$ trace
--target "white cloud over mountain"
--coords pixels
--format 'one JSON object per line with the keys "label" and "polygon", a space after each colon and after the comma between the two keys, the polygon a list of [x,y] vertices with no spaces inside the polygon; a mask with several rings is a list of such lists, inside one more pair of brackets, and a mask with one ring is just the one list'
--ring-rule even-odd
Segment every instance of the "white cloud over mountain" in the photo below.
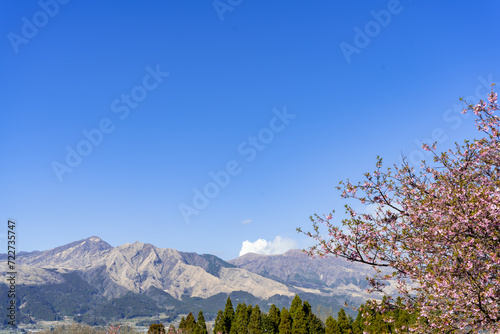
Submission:
{"label": "white cloud over mountain", "polygon": [[242,247],[240,251],[239,256],[241,256],[247,253],[253,253],[265,255],[269,255],[280,254],[284,253],[293,248],[297,248],[297,244],[294,240],[280,237],[281,236],[277,236],[273,241],[268,241],[264,239],[259,239],[254,242],[251,242],[247,240],[242,243]]}

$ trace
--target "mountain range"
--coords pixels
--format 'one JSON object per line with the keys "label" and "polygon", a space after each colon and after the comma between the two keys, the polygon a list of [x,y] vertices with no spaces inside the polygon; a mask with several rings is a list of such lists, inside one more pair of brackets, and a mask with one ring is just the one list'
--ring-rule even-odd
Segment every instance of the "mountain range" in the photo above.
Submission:
{"label": "mountain range", "polygon": [[[19,320],[26,322],[44,320],[56,320],[66,316],[91,324],[99,324],[124,318],[140,320],[155,315],[168,321],[180,314],[203,310],[207,319],[212,319],[218,310],[223,308],[228,294],[234,303],[243,302],[260,305],[265,311],[273,303],[279,307],[288,306],[295,293],[315,306],[322,305],[336,312],[346,301],[353,305],[359,305],[368,298],[375,298],[366,293],[366,277],[373,274],[372,268],[338,258],[312,258],[300,250],[292,250],[280,255],[261,255],[249,253],[227,262],[213,255],[183,252],[139,242],[113,247],[98,237],[94,236],[46,251],[23,252],[17,255],[16,297],[19,308]],[[0,294],[7,295],[7,277],[4,272],[0,281]],[[0,254],[0,263],[6,266],[7,254]]]}

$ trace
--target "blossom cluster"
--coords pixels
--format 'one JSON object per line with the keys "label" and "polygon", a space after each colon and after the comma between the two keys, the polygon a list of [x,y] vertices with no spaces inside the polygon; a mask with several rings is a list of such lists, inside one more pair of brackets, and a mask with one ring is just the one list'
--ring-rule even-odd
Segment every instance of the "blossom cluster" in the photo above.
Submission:
{"label": "blossom cluster", "polygon": [[[419,333],[470,332],[485,330],[500,331],[500,118],[494,114],[498,111],[497,94],[492,90],[487,100],[474,105],[467,105],[463,112],[471,111],[477,116],[476,125],[482,136],[478,139],[455,144],[455,148],[438,154],[435,143],[431,145],[424,144],[423,148],[433,153],[433,163],[422,162],[420,170],[416,170],[405,161],[386,170],[382,170],[382,159],[378,156],[375,172],[365,174],[365,180],[358,183],[343,180],[337,188],[344,198],[354,198],[365,204],[376,204],[376,213],[357,213],[351,206],[346,205],[347,218],[342,221],[342,228],[333,222],[333,214],[311,217],[314,230],[305,234],[315,239],[318,243],[308,251],[310,255],[326,256],[330,254],[370,265],[378,270],[374,278],[369,279],[370,291],[383,292],[389,278],[397,281],[398,293],[404,302],[399,306],[417,315],[419,320],[408,330]],[[387,296],[385,305],[378,304],[379,309],[394,307],[395,296]],[[327,226],[328,238],[319,230],[322,225]],[[382,274],[384,268],[390,269],[390,274]]]}

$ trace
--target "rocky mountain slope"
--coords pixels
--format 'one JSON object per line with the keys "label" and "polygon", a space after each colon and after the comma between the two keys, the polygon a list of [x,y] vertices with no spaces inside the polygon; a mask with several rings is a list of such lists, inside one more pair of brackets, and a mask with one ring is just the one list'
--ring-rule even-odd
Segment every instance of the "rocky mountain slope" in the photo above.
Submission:
{"label": "rocky mountain slope", "polygon": [[344,286],[353,285],[361,288],[366,286],[366,277],[373,275],[374,271],[371,267],[356,263],[350,262],[342,258],[333,257],[323,258],[312,258],[301,250],[293,249],[281,255],[261,255],[249,253],[228,262],[236,266],[289,285],[321,291],[338,288]]}
{"label": "rocky mountain slope", "polygon": [[[27,318],[51,320],[61,316],[83,317],[83,321],[98,322],[102,318],[122,318],[156,314],[170,316],[187,311],[194,307],[204,309],[209,317],[222,307],[228,294],[239,301],[261,305],[264,309],[272,303],[286,305],[296,293],[316,304],[338,307],[346,300],[355,303],[364,301],[367,296],[364,292],[365,277],[372,273],[370,269],[339,259],[312,259],[298,250],[292,250],[282,255],[269,256],[248,254],[228,262],[212,255],[181,252],[174,249],[166,249],[139,242],[113,247],[96,236],[45,251],[18,254],[16,261],[17,265],[18,303],[21,313]],[[0,265],[5,265],[6,255],[1,254]],[[6,283],[6,277],[3,273],[0,282]],[[0,284],[0,290],[6,289],[7,284]]]}
{"label": "rocky mountain slope", "polygon": [[280,295],[293,296],[292,292],[283,284],[230,264],[214,256],[180,252],[174,249],[162,249],[149,244],[138,242],[122,245],[114,248],[98,237],[88,238],[43,252],[28,253],[18,256],[18,264],[19,281],[27,285],[63,282],[61,274],[77,270],[82,277],[106,297],[118,297],[129,291],[140,294],[152,287],[162,290],[177,299],[186,294],[192,297],[208,298],[219,293],[229,294],[234,291],[244,291],[262,299],[267,299],[276,294]]}

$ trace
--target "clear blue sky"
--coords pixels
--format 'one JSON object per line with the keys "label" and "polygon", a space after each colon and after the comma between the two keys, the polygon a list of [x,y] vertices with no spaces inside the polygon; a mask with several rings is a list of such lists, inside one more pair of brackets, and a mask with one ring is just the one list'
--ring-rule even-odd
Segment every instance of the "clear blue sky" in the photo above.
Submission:
{"label": "clear blue sky", "polygon": [[[343,203],[334,187],[345,178],[360,179],[363,172],[373,170],[376,155],[383,155],[387,164],[397,162],[402,152],[417,161],[422,153],[416,142],[434,136],[442,139],[441,148],[475,135],[472,117],[467,119],[455,112],[459,96],[484,97],[489,82],[499,81],[498,1],[471,1],[437,2],[413,0],[389,1],[178,1],[3,1],[0,12],[1,59],[0,116],[0,163],[1,253],[6,251],[6,220],[13,217],[18,223],[19,250],[43,250],[97,234],[114,246],[137,240],[184,251],[215,254],[225,259],[237,257],[244,241],[273,240],[278,236],[298,247],[307,247],[311,242],[294,231],[297,226],[310,227],[309,216],[315,213],[343,212]],[[231,172],[215,188],[210,175],[229,168]],[[195,188],[212,196],[193,204]],[[82,155],[68,158],[68,149]],[[93,143],[82,132],[91,132]]]}

